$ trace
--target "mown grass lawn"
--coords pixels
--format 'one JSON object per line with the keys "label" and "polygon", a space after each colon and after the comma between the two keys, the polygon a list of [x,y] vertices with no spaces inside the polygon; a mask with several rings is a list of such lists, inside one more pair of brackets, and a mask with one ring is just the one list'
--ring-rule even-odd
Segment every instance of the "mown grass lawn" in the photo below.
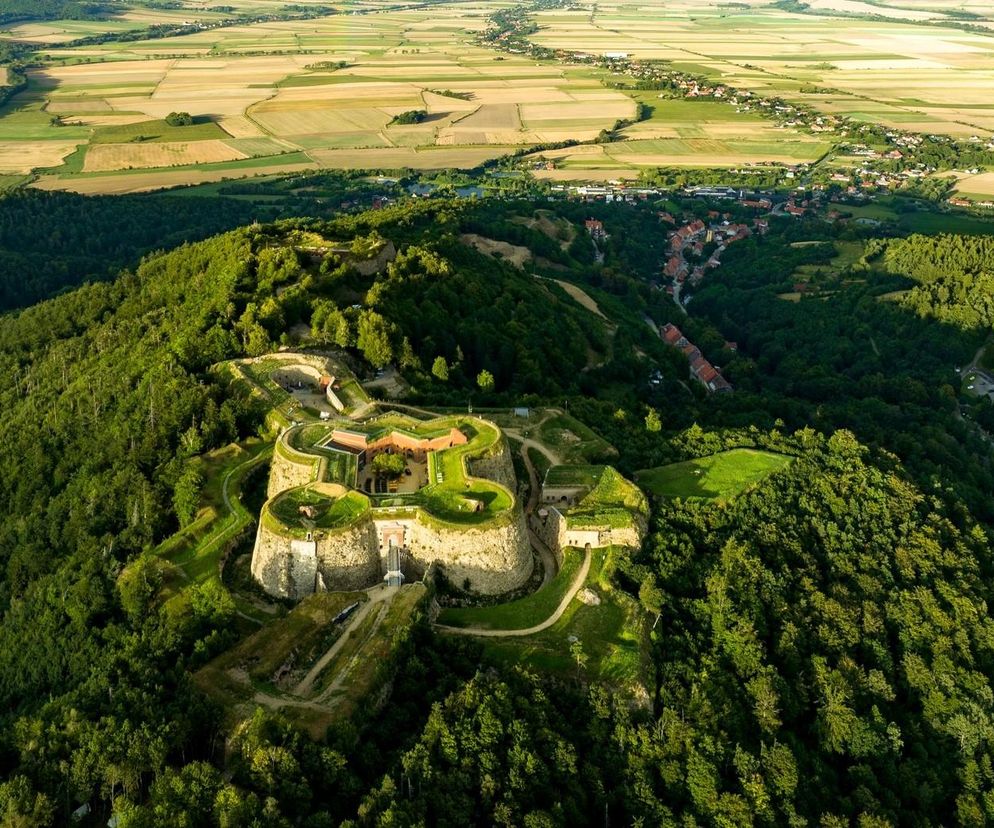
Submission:
{"label": "mown grass lawn", "polygon": [[[506,666],[521,665],[530,669],[573,679],[579,675],[605,682],[615,688],[630,690],[638,685],[647,686],[649,666],[646,617],[638,602],[612,585],[610,576],[615,564],[613,549],[592,550],[593,559],[585,586],[594,590],[600,600],[600,604],[588,605],[575,598],[564,614],[552,627],[534,635],[514,638],[488,638],[482,640],[486,656]],[[586,659],[584,666],[579,668],[570,647],[577,641]]]}
{"label": "mown grass lawn", "polygon": [[564,551],[563,566],[552,581],[529,596],[515,601],[490,607],[452,608],[442,610],[438,617],[438,623],[456,627],[477,627],[489,629],[524,629],[538,624],[547,619],[556,610],[573,581],[582,561],[582,553],[572,548]]}
{"label": "mown grass lawn", "polygon": [[653,494],[664,497],[690,499],[730,499],[789,464],[794,459],[786,455],[743,448],[721,452],[710,456],[637,472],[635,478],[642,487]]}

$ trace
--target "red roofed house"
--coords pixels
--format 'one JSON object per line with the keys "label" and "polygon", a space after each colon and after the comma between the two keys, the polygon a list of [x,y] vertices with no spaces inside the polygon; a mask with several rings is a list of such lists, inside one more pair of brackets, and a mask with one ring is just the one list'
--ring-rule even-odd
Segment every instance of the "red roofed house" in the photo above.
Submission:
{"label": "red roofed house", "polygon": [[686,262],[681,256],[675,255],[668,260],[664,270],[665,275],[671,278],[677,278],[687,267]]}
{"label": "red roofed house", "polygon": [[585,222],[585,227],[590,235],[595,239],[602,239],[606,237],[602,222],[595,219],[587,219]]}
{"label": "red roofed house", "polygon": [[661,330],[661,337],[668,345],[677,346],[682,342],[686,342],[684,336],[679,328],[671,323],[667,323]]}

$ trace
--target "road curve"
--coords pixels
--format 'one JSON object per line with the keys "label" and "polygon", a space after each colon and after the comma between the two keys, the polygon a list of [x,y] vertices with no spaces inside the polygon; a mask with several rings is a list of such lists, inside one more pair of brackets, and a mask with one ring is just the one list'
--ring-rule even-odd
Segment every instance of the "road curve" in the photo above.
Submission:
{"label": "road curve", "polygon": [[435,629],[445,633],[476,636],[481,637],[518,637],[530,635],[540,632],[554,625],[562,616],[573,599],[584,585],[590,568],[592,553],[588,548],[584,553],[584,560],[571,586],[557,608],[545,621],[531,627],[523,629],[502,630],[486,629],[474,627],[452,627],[445,625],[436,624]]}

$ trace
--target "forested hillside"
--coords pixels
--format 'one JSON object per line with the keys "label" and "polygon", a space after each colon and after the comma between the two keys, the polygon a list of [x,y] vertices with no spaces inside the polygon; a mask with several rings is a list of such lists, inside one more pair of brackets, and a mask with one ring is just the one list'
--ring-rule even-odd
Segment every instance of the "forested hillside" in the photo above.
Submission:
{"label": "forested hillside", "polygon": [[[250,225],[146,259],[132,271],[0,317],[0,778],[0,825],[61,826],[80,805],[91,808],[84,825],[154,826],[659,825],[972,825],[994,820],[994,658],[991,466],[974,425],[958,414],[954,368],[973,357],[984,335],[908,305],[916,285],[987,270],[984,244],[920,238],[867,245],[869,256],[797,303],[780,298],[798,267],[826,265],[833,253],[825,244],[795,247],[796,226],[736,244],[694,299],[694,319],[647,283],[654,273],[637,248],[663,249],[653,216],[619,205],[597,264],[581,228],[586,204],[551,211],[520,203],[485,206],[429,200],[358,214]],[[640,704],[587,679],[579,651],[575,671],[551,676],[510,666],[469,639],[441,637],[422,621],[402,643],[389,705],[369,705],[315,743],[288,719],[266,709],[226,731],[224,713],[194,687],[189,675],[235,642],[242,617],[220,582],[191,587],[182,607],[155,601],[156,582],[120,584],[121,568],[177,529],[177,492],[197,491],[192,458],[261,430],[263,413],[210,366],[233,357],[261,355],[297,341],[342,351],[361,377],[394,363],[419,404],[561,405],[613,444],[624,473],[743,446],[779,453],[778,470],[729,499],[655,499],[650,537],[641,552],[614,551],[602,576],[653,632],[642,654],[652,685]],[[679,323],[722,361],[736,391],[711,398],[687,378],[686,358],[661,344],[642,314]],[[479,252],[462,237],[481,234],[530,250],[529,267]],[[549,280],[568,278],[597,313]],[[82,234],[65,238],[66,262],[86,243]],[[110,207],[94,228],[116,221]]]}
{"label": "forested hillside", "polygon": [[[969,362],[985,339],[983,329],[949,323],[946,318],[959,312],[953,298],[920,315],[914,308],[918,287],[897,302],[891,296],[894,288],[906,288],[930,260],[919,254],[897,275],[860,267],[827,285],[824,292],[798,302],[784,301],[780,293],[791,288],[795,267],[825,260],[821,246],[793,247],[781,236],[749,241],[730,249],[723,265],[694,299],[695,309],[739,343],[739,354],[725,373],[742,394],[725,407],[725,422],[739,422],[745,410],[762,410],[794,427],[811,425],[828,433],[837,428],[850,428],[862,441],[891,450],[923,481],[943,481],[943,487],[955,488],[980,518],[994,520],[989,493],[994,485],[994,467],[974,427],[960,416],[955,389],[960,380],[954,369]],[[939,256],[947,244],[984,245],[983,241],[949,242],[938,239],[933,249]],[[963,281],[971,278],[950,268],[947,279]]]}
{"label": "forested hillside", "polygon": [[123,4],[110,0],[6,0],[0,11],[0,25],[30,20],[59,19],[98,19],[109,14],[123,9]]}
{"label": "forested hillside", "polygon": [[874,254],[882,259],[882,265],[890,272],[906,276],[918,283],[900,302],[922,317],[931,317],[968,331],[988,331],[994,324],[994,244],[989,237],[979,236],[944,235],[933,237],[916,235],[881,243],[882,252],[870,251],[868,258],[874,262]]}
{"label": "forested hillside", "polygon": [[[587,349],[602,343],[598,327],[585,312],[553,297],[535,281],[455,243],[407,248],[378,275],[362,276],[341,255],[330,252],[315,266],[298,250],[314,239],[314,231],[279,225],[239,230],[147,260],[136,272],[112,283],[92,285],[7,318],[0,331],[0,369],[3,405],[0,498],[14,506],[6,515],[0,554],[9,574],[2,589],[14,595],[71,549],[106,550],[122,561],[161,534],[169,523],[168,493],[181,471],[183,459],[236,437],[243,411],[204,377],[209,365],[238,355],[268,353],[295,325],[314,326],[318,341],[358,350],[375,367],[396,359],[424,378],[439,355],[454,367],[447,383],[474,389],[479,371],[492,370],[499,390],[570,389],[587,359]],[[379,235],[344,242],[345,249],[378,251],[387,243]],[[414,301],[416,294],[431,298],[423,311]],[[310,224],[336,233],[344,227]]]}
{"label": "forested hillside", "polygon": [[661,625],[674,632],[660,641],[656,654],[660,682],[655,738],[635,749],[633,782],[655,825],[688,812],[704,822],[843,825],[980,824],[992,818],[989,799],[994,788],[991,706],[994,656],[990,607],[992,566],[988,533],[915,489],[886,457],[872,461],[850,434],[841,431],[828,439],[803,431],[794,441],[800,457],[756,491],[725,506],[713,508],[658,502],[653,538],[639,564],[663,591]]}

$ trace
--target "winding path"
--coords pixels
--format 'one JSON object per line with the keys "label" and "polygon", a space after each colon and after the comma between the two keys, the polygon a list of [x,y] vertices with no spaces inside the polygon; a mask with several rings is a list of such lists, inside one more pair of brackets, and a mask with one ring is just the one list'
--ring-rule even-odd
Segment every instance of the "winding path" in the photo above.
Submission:
{"label": "winding path", "polygon": [[572,584],[555,611],[544,621],[531,627],[523,629],[499,630],[470,627],[459,628],[436,624],[435,629],[445,633],[476,636],[481,637],[518,637],[530,635],[540,632],[554,625],[562,616],[571,602],[583,586],[589,573],[592,556],[591,550],[587,549],[584,553],[584,560]]}
{"label": "winding path", "polygon": [[375,607],[380,616],[376,623],[377,628],[382,620],[383,601],[393,597],[393,592],[388,590],[384,585],[378,585],[365,591],[370,599],[363,602],[359,608],[352,614],[343,628],[339,636],[313,666],[302,680],[291,691],[293,695],[304,696],[308,694],[315,680],[341,649],[349,637],[350,630],[358,629],[361,622]]}

